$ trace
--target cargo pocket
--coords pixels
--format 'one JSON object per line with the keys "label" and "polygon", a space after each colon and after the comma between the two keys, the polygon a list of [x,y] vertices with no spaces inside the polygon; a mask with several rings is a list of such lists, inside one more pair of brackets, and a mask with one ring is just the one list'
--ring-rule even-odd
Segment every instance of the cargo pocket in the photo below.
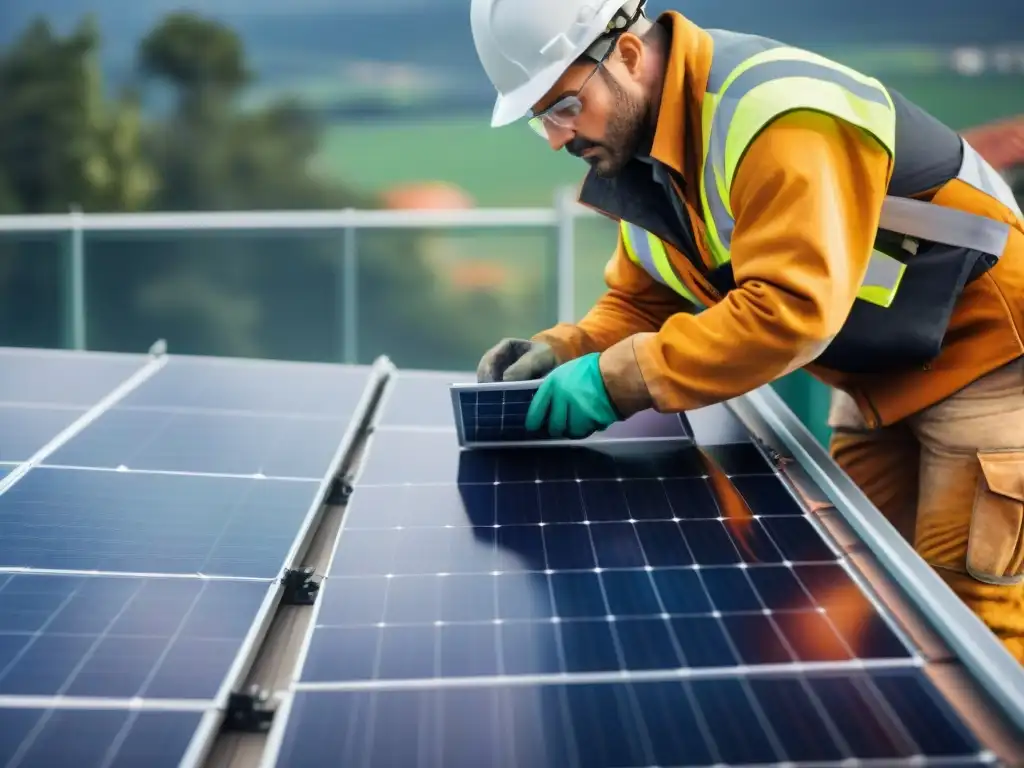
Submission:
{"label": "cargo pocket", "polygon": [[976,490],[968,538],[967,565],[968,573],[977,580],[992,584],[1012,584],[1024,580],[1024,450],[1000,452],[978,452],[981,471]]}

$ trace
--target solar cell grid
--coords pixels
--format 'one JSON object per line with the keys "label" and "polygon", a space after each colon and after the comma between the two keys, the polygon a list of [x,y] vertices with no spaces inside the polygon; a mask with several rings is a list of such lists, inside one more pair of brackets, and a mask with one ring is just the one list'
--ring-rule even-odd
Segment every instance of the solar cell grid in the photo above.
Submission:
{"label": "solar cell grid", "polygon": [[22,768],[172,768],[179,766],[200,723],[202,712],[146,711],[119,709],[46,709],[0,708],[0,764]]}
{"label": "solar cell grid", "polygon": [[120,406],[131,408],[186,408],[223,411],[237,411],[341,418],[348,419],[368,382],[369,368],[321,364],[191,357],[171,357],[162,370],[123,399]]}
{"label": "solar cell grid", "polygon": [[684,415],[665,415],[650,411],[645,411],[594,434],[582,441],[572,441],[551,436],[546,430],[531,431],[526,429],[526,416],[540,381],[496,384],[455,384],[451,390],[460,445],[485,445],[581,442],[585,444],[614,440],[641,439],[648,441],[663,439],[692,440],[692,432]]}
{"label": "solar cell grid", "polygon": [[94,405],[144,366],[147,361],[146,356],[79,353],[51,350],[32,350],[0,349],[0,403],[11,404],[73,405],[85,408]]}
{"label": "solar cell grid", "polygon": [[35,468],[0,496],[0,568],[32,568],[180,574],[187,573],[265,578],[276,578],[317,492],[317,483],[245,478]]}
{"label": "solar cell grid", "polygon": [[0,695],[170,699],[210,699],[216,696],[271,586],[264,582],[122,577],[21,574],[0,576]]}
{"label": "solar cell grid", "polygon": [[550,447],[540,451],[463,451],[460,484],[358,485],[333,560],[301,680],[311,682],[602,672],[907,658],[911,653],[865,596],[753,446],[726,446],[707,454],[752,487],[779,489],[751,515],[735,518],[723,512],[707,480],[705,459],[695,447],[610,445],[599,450]]}
{"label": "solar cell grid", "polygon": [[347,419],[325,417],[317,419],[232,413],[208,413],[114,408],[105,413],[48,458],[46,463],[50,465],[166,471],[319,479],[327,472],[348,424]]}
{"label": "solar cell grid", "polygon": [[487,765],[538,768],[603,768],[611,766],[813,764],[839,765],[851,760],[874,759],[887,766],[932,764],[929,759],[944,758],[943,765],[982,765],[992,760],[918,669],[857,671],[809,676],[787,673],[747,678],[720,678],[688,681],[511,685],[402,690],[297,692],[278,763],[293,768],[339,763],[360,768],[406,765],[453,768]]}
{"label": "solar cell grid", "polygon": [[21,463],[29,459],[83,414],[87,409],[78,407],[57,407],[0,405],[0,461]]}

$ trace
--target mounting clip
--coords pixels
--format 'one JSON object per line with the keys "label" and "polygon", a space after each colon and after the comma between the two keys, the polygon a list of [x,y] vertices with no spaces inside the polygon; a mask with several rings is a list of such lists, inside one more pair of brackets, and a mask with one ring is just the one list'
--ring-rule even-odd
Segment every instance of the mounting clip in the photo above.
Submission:
{"label": "mounting clip", "polygon": [[326,502],[332,505],[341,505],[347,503],[353,491],[353,488],[348,478],[339,476],[333,480],[327,495]]}
{"label": "mounting clip", "polygon": [[317,582],[313,581],[314,567],[303,567],[288,570],[282,578],[284,586],[283,603],[291,605],[313,605],[321,585]]}
{"label": "mounting clip", "polygon": [[265,732],[269,729],[275,713],[274,707],[269,703],[270,697],[269,692],[261,689],[254,684],[248,691],[231,693],[228,703],[222,730],[228,731]]}

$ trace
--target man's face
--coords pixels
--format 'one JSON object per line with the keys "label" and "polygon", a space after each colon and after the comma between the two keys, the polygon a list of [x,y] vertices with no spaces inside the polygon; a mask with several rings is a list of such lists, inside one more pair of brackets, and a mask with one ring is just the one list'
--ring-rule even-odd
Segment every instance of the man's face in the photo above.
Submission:
{"label": "man's face", "polygon": [[601,177],[614,177],[634,157],[645,134],[649,102],[636,74],[638,67],[631,68],[615,50],[596,73],[597,63],[589,61],[574,64],[542,99],[535,105],[534,114],[542,112],[566,96],[577,96],[583,107],[568,125],[559,125],[549,121],[545,125],[551,148],[557,151],[563,148],[572,155],[583,158]]}

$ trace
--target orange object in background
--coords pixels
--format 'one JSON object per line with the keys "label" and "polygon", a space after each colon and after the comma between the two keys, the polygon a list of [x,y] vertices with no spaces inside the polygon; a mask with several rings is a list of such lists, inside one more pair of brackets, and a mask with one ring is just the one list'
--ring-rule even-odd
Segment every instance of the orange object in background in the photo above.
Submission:
{"label": "orange object in background", "polygon": [[473,208],[476,202],[464,191],[455,185],[437,181],[413,182],[394,186],[383,192],[381,196],[385,207],[390,209],[447,210],[459,210]]}
{"label": "orange object in background", "polygon": [[1014,117],[992,122],[963,131],[963,135],[972,146],[992,165],[1006,177],[1019,200],[1024,199],[1024,114]]}

